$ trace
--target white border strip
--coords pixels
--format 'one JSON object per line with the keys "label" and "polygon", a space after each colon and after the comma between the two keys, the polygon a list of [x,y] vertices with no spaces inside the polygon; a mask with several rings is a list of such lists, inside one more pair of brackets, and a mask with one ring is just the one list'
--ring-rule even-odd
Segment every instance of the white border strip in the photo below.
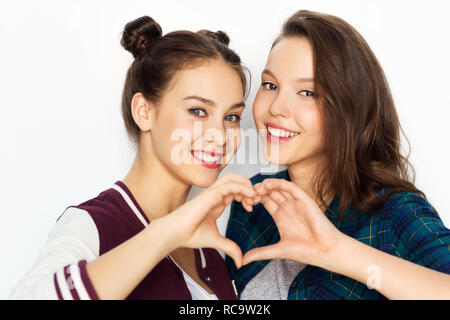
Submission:
{"label": "white border strip", "polygon": [[128,195],[121,187],[114,183],[113,188],[120,193],[125,200],[126,202],[135,214],[137,217],[143,224],[146,228],[148,225],[148,224],[137,208],[132,201]]}
{"label": "white border strip", "polygon": [[206,260],[202,249],[200,247],[199,250],[201,261],[201,265],[202,269],[205,269],[206,267]]}
{"label": "white border strip", "polygon": [[61,293],[63,300],[73,300],[72,294],[70,292],[68,286],[68,284],[65,278],[64,271],[64,267],[63,267],[56,272],[57,280]]}
{"label": "white border strip", "polygon": [[91,300],[81,278],[80,270],[78,265],[77,264],[73,264],[69,267],[72,279],[75,289],[76,289],[79,296],[80,300]]}

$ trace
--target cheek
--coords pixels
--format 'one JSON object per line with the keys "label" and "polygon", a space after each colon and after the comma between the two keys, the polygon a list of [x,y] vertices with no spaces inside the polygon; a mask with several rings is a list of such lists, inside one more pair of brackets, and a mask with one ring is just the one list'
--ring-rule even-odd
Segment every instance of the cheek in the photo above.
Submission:
{"label": "cheek", "polygon": [[[227,149],[231,151],[234,155],[237,151],[241,143],[241,138],[240,129],[237,129],[233,130],[227,131]],[[229,145],[230,143],[230,147]]]}
{"label": "cheek", "polygon": [[267,112],[269,104],[266,98],[264,98],[262,94],[258,92],[255,98],[252,111],[255,122],[258,128],[262,125],[262,123],[264,120],[263,115]]}
{"label": "cheek", "polygon": [[322,118],[321,114],[316,106],[311,104],[312,105],[300,105],[294,109],[292,114],[295,121],[301,130],[308,134],[308,133],[313,134],[317,134],[322,131]]}
{"label": "cheek", "polygon": [[181,149],[182,146],[186,145],[190,145],[191,141],[193,141],[193,123],[181,115],[177,112],[170,113],[166,112],[160,114],[157,119],[156,124],[152,132],[152,136],[154,148],[163,152],[162,156],[171,156],[173,148]]}
{"label": "cheek", "polygon": [[304,137],[306,140],[302,139],[303,143],[307,142],[308,145],[315,149],[322,149],[324,142],[324,134],[323,119],[321,113],[318,111],[316,106],[309,108],[303,108],[299,111],[294,114],[294,118],[299,127],[303,132]]}
{"label": "cheek", "polygon": [[320,112],[314,112],[314,113],[310,115],[310,120],[312,132],[314,132],[317,138],[317,139],[321,144],[323,141],[324,133],[323,120],[322,116]]}
{"label": "cheek", "polygon": [[227,129],[225,133],[226,137],[226,144],[224,152],[225,152],[225,162],[228,162],[234,155],[237,151],[239,147],[241,142],[241,138],[240,131],[239,129]]}

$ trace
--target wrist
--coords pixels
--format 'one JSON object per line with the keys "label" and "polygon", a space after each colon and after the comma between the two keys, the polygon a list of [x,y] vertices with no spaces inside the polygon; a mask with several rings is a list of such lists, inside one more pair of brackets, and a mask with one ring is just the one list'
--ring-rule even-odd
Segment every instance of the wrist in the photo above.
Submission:
{"label": "wrist", "polygon": [[371,272],[377,270],[372,270],[370,266],[376,266],[376,259],[373,254],[373,248],[363,243],[358,240],[347,235],[343,234],[342,236],[330,255],[327,261],[326,269],[332,272],[340,274],[356,280],[363,283],[367,282]]}
{"label": "wrist", "polygon": [[179,242],[176,236],[176,232],[172,231],[174,230],[170,225],[170,221],[164,217],[152,220],[145,230],[147,240],[149,244],[156,243],[161,243],[161,253],[163,257],[169,254],[179,246]]}
{"label": "wrist", "polygon": [[357,240],[341,232],[334,244],[330,247],[329,251],[321,256],[321,265],[318,266],[332,272],[343,274],[348,269],[348,265],[352,263],[352,260],[350,256],[355,248]]}

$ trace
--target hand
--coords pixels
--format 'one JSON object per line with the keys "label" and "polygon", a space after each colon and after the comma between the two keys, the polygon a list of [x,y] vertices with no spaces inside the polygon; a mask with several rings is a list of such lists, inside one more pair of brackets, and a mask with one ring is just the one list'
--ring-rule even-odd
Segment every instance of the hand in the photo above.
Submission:
{"label": "hand", "polygon": [[327,264],[327,256],[340,239],[343,234],[328,220],[324,213],[312,199],[303,191],[293,183],[282,179],[266,179],[262,182],[254,186],[262,203],[273,218],[276,224],[280,234],[280,241],[275,244],[263,247],[253,249],[247,252],[243,258],[243,265],[253,261],[271,259],[277,258],[293,260],[320,267]]}
{"label": "hand", "polygon": [[165,229],[169,230],[172,242],[170,251],[178,247],[201,248],[216,248],[233,258],[237,267],[240,268],[242,264],[242,252],[237,244],[231,240],[226,238],[219,234],[216,222],[217,218],[221,216],[224,210],[233,200],[241,202],[248,212],[252,211],[252,207],[256,193],[249,179],[243,177],[236,174],[228,173],[218,180],[212,185],[197,196],[169,214],[158,220],[166,223]]}

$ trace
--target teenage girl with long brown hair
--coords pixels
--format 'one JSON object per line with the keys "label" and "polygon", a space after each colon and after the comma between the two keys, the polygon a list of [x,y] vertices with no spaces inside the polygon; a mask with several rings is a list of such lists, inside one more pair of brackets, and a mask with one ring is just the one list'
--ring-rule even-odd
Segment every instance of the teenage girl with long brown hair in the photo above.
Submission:
{"label": "teenage girl with long brown hair", "polygon": [[450,298],[450,230],[445,227],[438,214],[413,183],[408,171],[408,161],[400,152],[400,125],[388,84],[381,67],[367,43],[357,31],[343,20],[334,16],[307,11],[299,11],[289,18],[284,25],[280,36],[274,42],[261,78],[261,85],[254,102],[253,115],[265,146],[265,155],[271,163],[288,166],[286,170],[271,176],[257,175],[251,179],[262,201],[249,215],[237,201],[232,204],[227,236],[238,244],[244,253],[243,268],[237,269],[228,259],[228,265],[241,299],[393,299]]}

